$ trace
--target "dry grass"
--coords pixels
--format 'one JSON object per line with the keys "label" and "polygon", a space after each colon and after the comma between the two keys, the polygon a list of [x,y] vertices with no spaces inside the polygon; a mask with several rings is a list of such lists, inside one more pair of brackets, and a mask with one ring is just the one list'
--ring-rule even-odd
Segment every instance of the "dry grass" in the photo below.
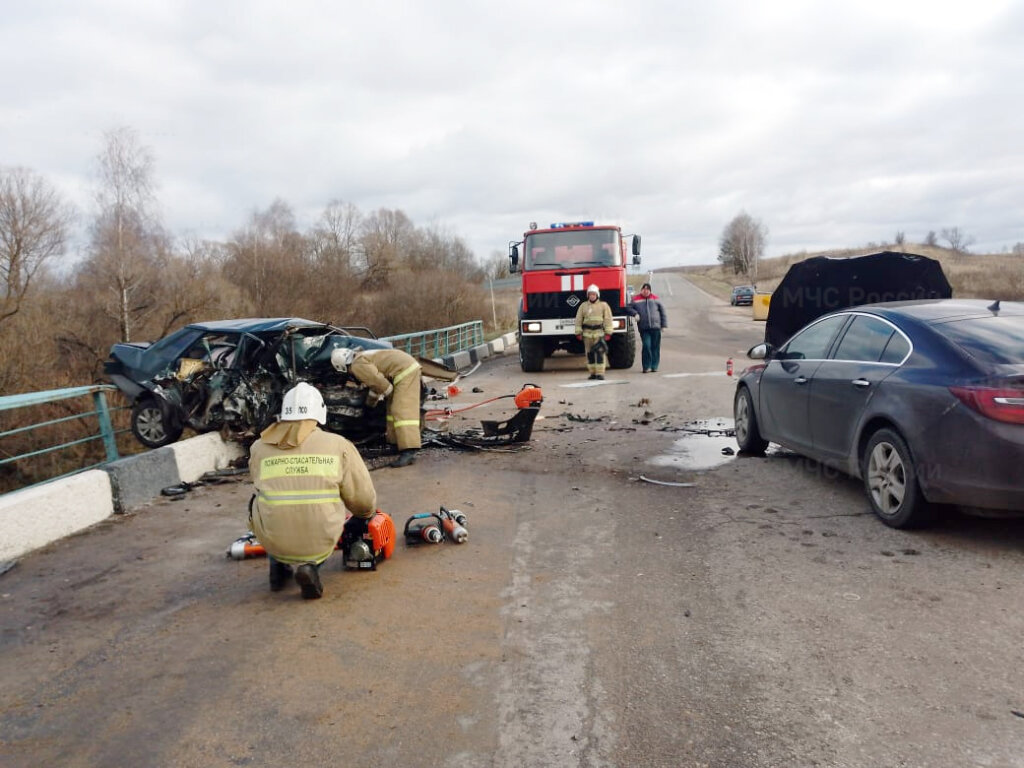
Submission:
{"label": "dry grass", "polygon": [[[1024,301],[1024,257],[1007,254],[958,254],[944,248],[910,244],[904,247],[905,251],[933,258],[939,261],[956,297]],[[845,257],[862,255],[888,249],[899,250],[899,246],[883,246],[861,249],[835,250],[812,253],[804,252],[759,261],[757,290],[770,292],[777,286],[791,265],[815,256]],[[732,286],[750,282],[742,276],[735,274],[719,265],[701,265],[657,270],[679,272],[704,290],[722,299],[729,299]]]}

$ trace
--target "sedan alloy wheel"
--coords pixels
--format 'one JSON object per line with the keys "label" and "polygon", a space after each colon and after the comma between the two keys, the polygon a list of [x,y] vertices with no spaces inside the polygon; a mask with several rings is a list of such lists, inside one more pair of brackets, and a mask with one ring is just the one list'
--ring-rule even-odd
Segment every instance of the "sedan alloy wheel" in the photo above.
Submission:
{"label": "sedan alloy wheel", "polygon": [[760,434],[751,394],[748,388],[742,385],[737,391],[734,402],[734,423],[736,440],[741,452],[758,455],[763,455],[767,449],[768,443]]}
{"label": "sedan alloy wheel", "polygon": [[904,499],[906,491],[906,479],[905,468],[898,453],[892,445],[887,443],[878,443],[869,457],[868,470],[868,486],[873,499],[883,513],[889,515],[897,513]]}
{"label": "sedan alloy wheel", "polygon": [[877,431],[867,443],[862,460],[862,471],[865,488],[873,510],[882,521],[893,528],[909,528],[925,524],[930,519],[930,510],[920,490],[917,480],[916,471],[910,451],[902,437],[892,429],[884,428]]}
{"label": "sedan alloy wheel", "polygon": [[137,402],[134,406],[132,411],[131,428],[134,435],[142,444],[150,448],[158,448],[176,441],[182,433],[182,428],[166,424],[162,410],[154,399],[148,397]]}

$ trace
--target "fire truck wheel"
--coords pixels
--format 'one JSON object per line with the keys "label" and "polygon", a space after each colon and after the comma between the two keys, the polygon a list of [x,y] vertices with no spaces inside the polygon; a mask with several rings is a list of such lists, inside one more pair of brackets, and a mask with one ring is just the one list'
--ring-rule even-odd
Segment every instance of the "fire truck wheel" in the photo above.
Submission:
{"label": "fire truck wheel", "polygon": [[545,354],[542,340],[538,339],[533,339],[521,338],[519,342],[519,353],[522,372],[539,372],[543,370]]}
{"label": "fire truck wheel", "polygon": [[613,335],[609,345],[609,366],[614,369],[626,369],[632,367],[636,353],[636,336],[631,322],[625,333]]}

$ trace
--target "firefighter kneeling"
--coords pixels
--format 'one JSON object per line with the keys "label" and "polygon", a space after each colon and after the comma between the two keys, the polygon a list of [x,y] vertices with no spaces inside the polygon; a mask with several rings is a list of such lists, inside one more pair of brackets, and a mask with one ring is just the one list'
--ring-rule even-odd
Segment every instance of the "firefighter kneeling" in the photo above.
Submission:
{"label": "firefighter kneeling", "polygon": [[320,430],[317,425],[326,423],[326,408],[320,391],[303,381],[285,394],[279,421],[266,429],[251,448],[249,464],[256,490],[250,514],[250,527],[268,554],[270,590],[282,590],[293,574],[304,599],[321,598],[323,591],[318,569],[334,550],[343,532],[347,509],[354,517],[368,519],[375,515],[376,495],[368,470],[356,448],[346,438]]}
{"label": "firefighter kneeling", "polygon": [[595,283],[587,287],[587,301],[582,303],[577,312],[575,323],[575,333],[578,339],[583,339],[587,360],[587,367],[590,374],[589,379],[603,380],[608,356],[608,346],[613,328],[613,318],[610,306],[605,302],[600,300],[600,291]]}

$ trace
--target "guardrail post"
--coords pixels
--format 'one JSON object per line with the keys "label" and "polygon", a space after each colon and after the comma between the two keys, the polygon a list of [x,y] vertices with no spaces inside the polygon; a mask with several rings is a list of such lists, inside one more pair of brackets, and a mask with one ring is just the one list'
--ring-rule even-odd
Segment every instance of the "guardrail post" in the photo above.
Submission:
{"label": "guardrail post", "polygon": [[106,452],[108,462],[116,461],[119,457],[114,431],[104,392],[102,390],[93,393],[93,397],[102,438]]}

